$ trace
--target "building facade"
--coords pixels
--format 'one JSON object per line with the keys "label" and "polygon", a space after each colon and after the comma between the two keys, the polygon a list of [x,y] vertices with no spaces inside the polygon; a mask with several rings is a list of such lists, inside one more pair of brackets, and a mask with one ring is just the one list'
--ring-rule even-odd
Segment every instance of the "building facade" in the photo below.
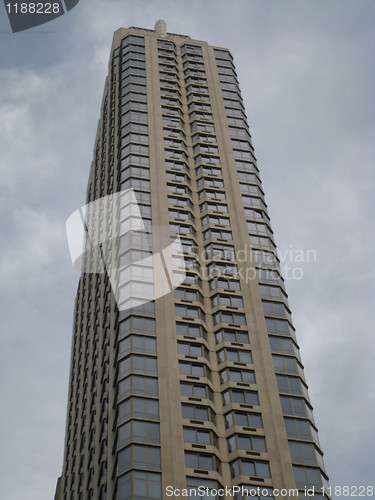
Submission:
{"label": "building facade", "polygon": [[[251,492],[250,498],[310,498],[313,487],[317,498],[328,498],[323,489],[328,483],[285,288],[232,56],[229,51],[182,35],[167,33],[164,21],[158,21],[154,31],[136,28],[115,31],[87,193],[87,203],[126,189],[134,190],[145,227],[169,227],[170,238],[181,236],[187,270],[183,284],[159,298],[125,310],[119,310],[107,273],[82,273],[76,298],[63,472],[56,491],[57,500],[155,500],[178,497],[178,490],[190,489],[190,498],[247,498],[237,489],[210,493],[223,488],[243,487]],[[139,259],[159,250],[153,242],[150,249],[140,238],[125,242],[120,259],[134,251]],[[199,486],[207,488],[206,496],[197,496]]]}

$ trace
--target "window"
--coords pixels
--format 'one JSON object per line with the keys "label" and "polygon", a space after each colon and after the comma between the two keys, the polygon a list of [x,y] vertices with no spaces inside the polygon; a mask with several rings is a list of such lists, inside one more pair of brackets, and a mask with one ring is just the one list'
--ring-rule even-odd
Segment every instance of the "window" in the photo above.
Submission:
{"label": "window", "polygon": [[156,341],[155,339],[143,336],[130,335],[119,343],[119,350],[120,356],[129,354],[131,352],[138,352],[148,354],[156,354]]}
{"label": "window", "polygon": [[201,203],[200,210],[201,212],[206,211],[211,211],[223,213],[227,213],[228,211],[228,209],[226,205],[210,202],[206,202],[202,204]]}
{"label": "window", "polygon": [[[197,186],[199,187],[203,186],[211,188],[212,187],[219,188],[223,188],[224,186],[224,182],[223,180],[219,178],[209,177],[201,177],[197,182]],[[213,157],[201,157],[201,160],[207,163],[213,163]],[[198,158],[200,157],[196,157],[196,159]]]}
{"label": "window", "polygon": [[168,196],[168,203],[172,205],[182,206],[185,207],[193,208],[191,201],[185,198],[172,196]]}
{"label": "window", "polygon": [[[234,127],[230,127],[230,134],[232,139],[245,139],[249,141],[251,140],[251,137],[249,133],[246,129]],[[237,98],[237,93],[225,92],[222,94],[229,94],[231,95],[227,97]],[[236,141],[232,140],[232,144],[239,146],[238,145],[238,141]]]}
{"label": "window", "polygon": [[207,215],[209,216],[204,216],[202,219],[202,223],[203,225],[212,224],[224,226],[229,226],[230,222],[229,218],[225,217],[216,216],[212,215]]}
{"label": "window", "polygon": [[276,372],[280,372],[285,373],[296,375],[303,377],[303,370],[302,366],[298,363],[296,359],[290,357],[273,355],[273,361]]}
{"label": "window", "polygon": [[159,40],[157,42],[158,48],[167,48],[173,50],[175,49],[175,45],[172,41],[166,40],[157,39]]}
{"label": "window", "polygon": [[251,222],[247,222],[247,227],[250,233],[255,233],[259,234],[272,236],[272,232],[268,227],[266,224],[260,223]]}
{"label": "window", "polygon": [[205,347],[201,344],[182,342],[179,341],[177,344],[179,354],[194,356],[206,356],[207,354]]}
{"label": "window", "polygon": [[199,199],[207,198],[209,199],[226,200],[226,197],[225,192],[212,190],[211,190],[204,189],[199,192]]}
{"label": "window", "polygon": [[133,315],[122,321],[119,325],[119,329],[120,337],[127,335],[132,332],[138,333],[144,333],[150,335],[156,335],[156,325],[154,319],[138,316],[133,316]]}
{"label": "window", "polygon": [[[136,133],[135,131],[132,131],[126,135],[124,133],[121,142],[121,147],[124,147],[131,143],[136,144],[140,144],[147,145],[149,141],[148,138],[147,131],[147,126],[142,125],[142,126],[145,130],[145,134]],[[130,124],[124,129],[130,130]]]}
{"label": "window", "polygon": [[196,301],[202,301],[202,295],[196,290],[184,288],[182,288],[181,287],[174,290],[174,294],[175,298],[180,299]]}
{"label": "window", "polygon": [[170,231],[174,233],[182,234],[187,235],[191,235],[195,236],[196,232],[193,226],[186,224],[169,223]]}
{"label": "window", "polygon": [[283,286],[283,280],[278,270],[274,268],[272,269],[257,268],[256,271],[257,278],[259,282],[267,282],[271,283],[275,285]]}
{"label": "window", "polygon": [[218,355],[218,362],[221,363],[227,360],[232,361],[239,362],[252,363],[252,357],[251,352],[246,350],[230,349],[223,349],[218,352],[217,357]]}
{"label": "window", "polygon": [[138,395],[151,396],[158,397],[158,383],[157,379],[153,378],[140,376],[136,375],[132,375],[119,382],[119,397],[124,398],[128,397],[131,395]]}
{"label": "window", "polygon": [[211,133],[215,132],[215,129],[213,124],[211,123],[195,121],[195,122],[191,124],[191,130],[193,133],[196,129],[197,130],[204,132],[209,132]]}
{"label": "window", "polygon": [[321,488],[324,483],[319,469],[297,466],[293,466],[293,469],[296,482],[296,486],[299,488],[313,488],[311,487]]}
{"label": "window", "polygon": [[185,138],[186,136],[183,130],[178,130],[170,128],[164,127],[163,130],[165,136],[167,136],[177,138]]}
{"label": "window", "polygon": [[160,448],[156,447],[137,445],[131,445],[118,453],[117,473],[124,472],[132,467],[143,469],[160,470],[161,466],[160,452]]}
{"label": "window", "polygon": [[186,306],[178,304],[175,304],[175,312],[176,316],[182,316],[190,318],[200,319],[204,319],[204,314],[202,310],[200,308],[192,306]]}
{"label": "window", "polygon": [[[239,93],[240,91],[239,86],[234,83],[233,83],[225,82],[227,83],[221,82],[221,89],[224,90],[228,90],[233,92],[237,92]],[[246,126],[246,122],[245,122],[241,120],[233,120],[233,118],[231,122],[228,122],[232,125],[242,126]]]}
{"label": "window", "polygon": [[242,193],[252,194],[255,195],[262,196],[263,194],[263,193],[258,186],[244,183],[240,183],[240,189]]}
{"label": "window", "polygon": [[[121,319],[124,317],[128,316],[130,314],[139,314],[145,316],[154,316],[155,312],[155,306],[154,301],[150,301],[132,308],[126,311],[124,311],[120,312],[119,317]],[[145,331],[144,333],[148,335],[152,334]]]}
{"label": "window", "polygon": [[149,158],[145,156],[142,156],[134,154],[129,154],[129,155],[122,159],[121,162],[121,170],[123,170],[127,167],[132,166],[146,167],[149,168]]}
{"label": "window", "polygon": [[246,207],[246,205],[257,208],[260,207],[264,208],[265,210],[267,207],[262,198],[260,198],[253,196],[251,196],[241,195],[243,203]]}
{"label": "window", "polygon": [[259,428],[263,428],[261,415],[256,413],[242,412],[237,411],[233,411],[226,414],[225,417],[226,427],[231,427],[234,425],[246,427]]}
{"label": "window", "polygon": [[263,300],[262,303],[263,308],[265,316],[266,315],[284,317],[290,320],[291,322],[291,316],[290,312],[283,303]]}
{"label": "window", "polygon": [[194,337],[204,337],[206,334],[205,330],[200,326],[199,325],[189,324],[180,322],[176,322],[176,333],[180,335],[182,335]]}
{"label": "window", "polygon": [[223,402],[225,406],[231,403],[247,404],[253,406],[259,406],[259,400],[257,392],[253,391],[239,390],[230,388],[223,393]]}
{"label": "window", "polygon": [[[289,445],[292,461],[296,463],[307,465],[318,465],[317,454],[321,455],[316,449],[316,448],[313,444],[289,441]],[[322,464],[322,460],[320,457],[320,461]]]}
{"label": "window", "polygon": [[[240,178],[240,174],[243,172],[259,174],[259,171],[256,165],[252,162],[245,161],[236,159],[235,162],[238,173],[238,177]],[[262,208],[266,209],[266,207],[264,203]]]}
{"label": "window", "polygon": [[132,471],[122,476],[118,480],[118,500],[132,500],[136,498],[140,500],[162,500],[161,483],[161,474],[142,471]]}
{"label": "window", "polygon": [[[164,104],[168,106],[181,107],[182,105],[182,103],[180,99],[178,99],[164,96],[162,97],[161,98],[161,103]],[[182,143],[179,141],[177,145],[183,146],[182,145]]]}
{"label": "window", "polygon": [[[167,158],[171,158],[179,160],[186,160],[187,158],[187,156],[185,152],[181,150],[173,149],[165,149],[165,155]],[[187,179],[187,177],[185,176],[179,176],[180,179]]]}
{"label": "window", "polygon": [[221,329],[214,333],[216,338],[216,343],[219,343],[225,341],[232,342],[236,342],[245,344],[249,344],[250,343],[249,339],[248,332],[225,329]]}
{"label": "window", "polygon": [[289,321],[276,319],[266,318],[266,321],[267,329],[269,333],[273,333],[285,336],[294,336],[294,330],[288,322]]}
{"label": "window", "polygon": [[174,280],[179,281],[183,280],[184,284],[196,285],[201,286],[201,281],[200,277],[196,274],[192,273],[183,273],[182,277],[177,272],[173,272],[173,274]]}
{"label": "window", "polygon": [[[121,173],[121,181],[123,181],[127,179],[132,177],[134,178],[138,178],[140,177],[145,179],[149,179],[150,177],[150,170],[148,167],[130,166],[124,169]],[[127,212],[127,207],[124,207],[123,211]]]}
{"label": "window", "polygon": [[216,136],[214,135],[210,135],[203,133],[195,133],[193,137],[192,138],[192,142],[200,142],[212,144],[216,144]]}
{"label": "window", "polygon": [[[254,173],[242,172],[238,172],[237,174],[239,181],[244,182],[256,184],[256,183],[260,182],[259,178]],[[251,217],[255,215],[254,213],[244,212]],[[258,218],[260,217],[256,217],[254,218]]]}
{"label": "window", "polygon": [[255,375],[253,371],[251,371],[240,369],[227,368],[220,372],[221,384],[229,381],[246,383],[251,384],[255,384]]}
{"label": "window", "polygon": [[240,286],[240,282],[236,280],[230,280],[226,278],[216,278],[210,281],[210,286],[211,290],[218,288],[222,288],[228,290],[238,291],[241,289]]}
{"label": "window", "polygon": [[[118,301],[121,305],[122,308],[134,307],[143,302],[146,297],[151,301],[154,297],[154,288],[152,283],[146,283],[143,281],[129,281],[124,285],[119,288],[119,297]],[[138,301],[137,297],[141,297]],[[148,303],[144,304],[144,306]]]}
{"label": "window", "polygon": [[220,176],[222,175],[222,171],[221,168],[218,168],[210,166],[204,165],[206,166],[201,166],[197,168],[196,169],[196,175],[198,176],[205,175]]}
{"label": "window", "polygon": [[145,44],[145,42],[144,37],[142,37],[134,35],[129,35],[122,39],[121,46],[124,47],[128,45],[134,45],[143,47]]}
{"label": "window", "polygon": [[199,420],[204,422],[209,421],[215,423],[215,415],[211,408],[204,406],[196,405],[192,405],[184,403],[181,405],[182,411],[182,417],[186,419],[195,420]]}
{"label": "window", "polygon": [[135,397],[131,397],[125,401],[120,404],[118,410],[118,414],[119,422],[122,422],[134,417],[135,418],[144,418],[154,420],[159,420],[159,410],[158,401],[154,399],[147,399]]}
{"label": "window", "polygon": [[298,346],[294,343],[292,339],[272,336],[269,336],[269,340],[272,352],[287,354],[292,355],[299,357],[299,351]]}
{"label": "window", "polygon": [[212,432],[191,427],[184,427],[183,430],[184,437],[184,441],[190,443],[194,443],[206,445],[216,445],[216,438]]}
{"label": "window", "polygon": [[213,315],[214,323],[215,324],[217,324],[221,322],[226,323],[242,325],[246,325],[246,319],[244,314],[240,313],[231,312],[225,311],[219,311]]}
{"label": "window", "polygon": [[182,53],[186,53],[190,55],[189,56],[192,54],[202,54],[202,50],[200,46],[188,44],[186,44],[181,47],[181,49]]}
{"label": "window", "polygon": [[147,122],[147,115],[148,114],[140,112],[131,110],[121,116],[121,126],[125,126],[129,123],[142,123],[146,124]]}
{"label": "window", "polygon": [[185,452],[185,463],[186,467],[191,468],[206,470],[218,470],[219,465],[216,457],[212,455],[201,453]]}
{"label": "window", "polygon": [[160,444],[160,435],[159,424],[154,422],[150,422],[138,420],[129,420],[126,424],[122,425],[118,428],[118,447],[127,446],[131,441],[142,442],[152,444]]}
{"label": "window", "polygon": [[286,430],[287,432],[288,438],[297,439],[301,439],[310,441],[314,439],[318,443],[318,437],[317,432],[312,426],[309,421],[301,419],[289,418],[284,418]]}
{"label": "window", "polygon": [[[211,112],[212,110],[210,103],[208,103],[200,101],[193,101],[188,104],[188,110],[189,112],[193,110],[206,111]],[[197,146],[194,146],[193,151],[194,154],[198,152],[200,148],[198,144]],[[212,152],[217,152],[217,148],[215,147],[213,151],[211,151]],[[203,149],[207,152],[210,152],[210,151],[210,149]],[[189,73],[193,75],[193,73],[190,69]]]}
{"label": "window", "polygon": [[191,196],[191,192],[192,193],[189,187],[187,186],[183,186],[170,183],[167,183],[167,191],[173,193],[175,196],[176,194],[183,195],[187,195]]}
{"label": "window", "polygon": [[307,388],[300,378],[296,377],[280,375],[276,375],[279,391],[281,393],[285,393],[303,395],[308,398]]}
{"label": "window", "polygon": [[125,104],[122,105],[121,109],[121,113],[124,114],[130,110],[132,110],[146,113],[147,111],[147,106],[146,102],[144,102],[128,100]]}
{"label": "window", "polygon": [[285,293],[281,287],[261,284],[259,287],[260,291],[262,297],[269,297],[275,299],[287,300],[287,297]]}
{"label": "window", "polygon": [[228,241],[233,239],[233,236],[231,231],[227,231],[218,229],[214,229],[210,228],[203,233],[204,240],[211,239],[219,239]]}
{"label": "window", "polygon": [[121,90],[121,93],[123,97],[129,94],[134,93],[138,95],[140,94],[138,93],[143,93],[144,97],[139,98],[142,100],[147,99],[146,92],[147,92],[146,87],[145,85],[139,85],[132,82],[130,82],[127,86],[123,86]]}
{"label": "window", "polygon": [[285,415],[291,415],[295,416],[313,418],[312,413],[312,409],[305,400],[301,398],[284,396],[280,396],[281,403],[284,416]]}
{"label": "window", "polygon": [[125,376],[131,373],[142,373],[153,376],[157,376],[157,359],[153,357],[142,356],[138,355],[131,355],[119,362],[119,370],[120,376]]}
{"label": "window", "polygon": [[218,294],[214,296],[213,296],[211,300],[211,303],[212,307],[223,306],[238,307],[242,307],[244,306],[242,297],[234,295],[224,295]]}
{"label": "window", "polygon": [[252,436],[235,434],[227,440],[228,444],[228,448],[229,452],[231,452],[237,449],[242,450],[251,450],[259,452],[267,452],[266,447],[265,438],[263,437]]}
{"label": "window", "polygon": [[235,250],[233,245],[225,245],[217,243],[211,243],[205,247],[205,252],[208,259],[212,258],[229,259],[234,259],[235,257]]}
{"label": "window", "polygon": [[167,116],[163,116],[162,121],[164,126],[168,126],[174,128],[181,128],[183,124],[181,119]]}
{"label": "window", "polygon": [[212,395],[212,391],[211,390],[207,385],[190,383],[186,382],[181,382],[180,385],[180,389],[181,395],[191,397],[203,398],[207,398],[210,399]]}
{"label": "window", "polygon": [[187,169],[187,165],[184,161],[180,161],[172,158],[172,159],[169,158],[165,160],[165,163],[166,169],[170,169],[174,170],[183,171]]}
{"label": "window", "polygon": [[143,203],[151,203],[151,196],[149,192],[142,192],[136,191],[135,194],[136,198],[138,203],[142,204]]}
{"label": "window", "polygon": [[196,363],[192,363],[183,361],[179,361],[179,370],[180,374],[196,376],[201,377],[206,377],[210,378],[210,371],[207,367],[206,365]]}
{"label": "window", "polygon": [[236,477],[240,475],[245,475],[268,478],[270,477],[270,470],[269,466],[267,462],[244,460],[246,459],[239,459],[231,462],[231,466],[232,478]]}

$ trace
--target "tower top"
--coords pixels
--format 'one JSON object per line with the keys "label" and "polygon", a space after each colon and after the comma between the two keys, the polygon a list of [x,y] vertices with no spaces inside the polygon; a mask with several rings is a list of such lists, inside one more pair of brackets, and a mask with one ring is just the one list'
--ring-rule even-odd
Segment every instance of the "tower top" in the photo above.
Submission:
{"label": "tower top", "polygon": [[160,19],[155,24],[155,32],[160,36],[166,36],[167,34],[167,30],[166,23],[164,20]]}

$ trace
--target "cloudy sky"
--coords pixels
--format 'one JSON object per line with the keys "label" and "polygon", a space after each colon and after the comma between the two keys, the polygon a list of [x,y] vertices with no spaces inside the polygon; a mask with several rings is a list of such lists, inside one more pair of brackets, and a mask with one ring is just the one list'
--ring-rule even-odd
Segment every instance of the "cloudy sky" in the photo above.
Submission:
{"label": "cloudy sky", "polygon": [[287,287],[331,485],[374,485],[375,413],[374,325],[375,297],[374,247],[375,179],[374,171],[375,3],[371,0],[194,0],[81,0],[78,6],[60,19],[26,32],[11,34],[2,1],[0,7],[0,102],[1,230],[0,291],[1,295],[0,372],[1,407],[0,420],[0,498],[6,500],[51,500],[62,463],[73,307],[78,276],[71,266],[65,235],[65,219],[83,203],[113,31],[122,26],[140,26],[152,29],[157,18],[166,19],[169,30],[232,49],[235,59],[279,251],[316,249],[317,262],[285,264],[303,267],[303,278],[288,280]]}

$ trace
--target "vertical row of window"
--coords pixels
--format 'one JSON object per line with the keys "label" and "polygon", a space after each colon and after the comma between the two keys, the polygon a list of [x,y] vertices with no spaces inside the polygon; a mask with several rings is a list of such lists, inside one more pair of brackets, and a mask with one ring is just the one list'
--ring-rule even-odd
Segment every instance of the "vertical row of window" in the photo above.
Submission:
{"label": "vertical row of window", "polygon": [[[285,418],[285,424],[298,488],[302,488],[306,485],[320,487],[325,484],[324,467],[316,431],[313,424],[311,408],[308,401],[308,394],[293,327],[274,242],[263,191],[255,158],[234,66],[229,52],[224,50],[215,50],[215,55],[232,144],[233,151],[252,249],[252,256],[256,269],[278,385]],[[317,466],[315,468],[304,466]]]}
{"label": "vertical row of window", "polygon": [[[106,287],[105,280],[98,275],[83,275],[79,286],[75,314],[70,396],[68,410],[68,421],[66,441],[63,491],[64,499],[82,498],[83,492],[88,493],[90,500],[99,495],[98,487],[94,480],[94,470],[100,468],[100,474],[105,475],[107,459],[107,430],[106,426],[108,405],[108,353],[105,348],[105,341],[100,333],[104,330],[104,322],[99,324],[95,308],[90,301],[95,291]],[[101,425],[100,442],[95,441]],[[106,490],[104,485],[100,490],[100,496]],[[103,379],[103,384],[99,383],[99,372]],[[88,461],[83,470],[82,465],[87,457]],[[102,353],[99,359],[98,352]]]}
{"label": "vertical row of window", "polygon": [[[104,500],[106,495],[108,436],[109,339],[105,333],[109,329],[111,287],[108,278],[97,274],[83,274],[80,279],[75,312],[70,397],[68,411],[68,421],[64,463],[63,496],[64,500],[83,498]],[[116,109],[120,50],[115,49],[112,60],[111,75],[104,99],[99,132],[96,143],[94,160],[88,186],[87,203],[91,202],[114,191],[114,167],[116,130],[114,126]],[[108,297],[102,315],[98,315],[98,301],[101,296]],[[86,253],[85,258],[94,259],[94,254]],[[93,221],[92,226],[99,227],[100,221]]]}
{"label": "vertical row of window", "polygon": [[[147,105],[146,66],[144,38],[132,35],[127,37],[122,41],[121,52],[121,72],[120,111],[121,116],[119,154],[120,161],[118,182],[120,190],[132,189],[135,193],[142,218],[139,224],[147,229],[151,227],[151,198],[149,148],[149,135]],[[121,236],[120,249],[119,298],[121,309],[133,307],[142,302],[145,297],[153,299],[152,239],[150,235],[144,234],[129,233]],[[129,226],[129,215],[132,219],[131,228],[135,225],[134,214],[125,206],[120,215],[120,232],[126,233]],[[143,265],[136,265],[136,261],[144,261]]]}
{"label": "vertical row of window", "polygon": [[[203,334],[198,338],[189,340],[186,336],[179,336],[182,332],[181,327],[181,321],[177,323],[178,346],[179,354],[185,356],[180,358],[179,364],[180,376],[180,389],[183,401],[182,408],[182,415],[184,424],[185,456],[185,463],[187,470],[187,486],[193,489],[201,482],[209,489],[218,488],[218,481],[211,479],[199,479],[208,471],[221,473],[221,464],[218,458],[218,436],[216,428],[216,409],[213,402],[213,396],[212,373],[207,344],[206,317],[202,313],[201,318],[203,323],[200,327]],[[198,139],[192,131],[198,119],[212,123],[205,70],[201,47],[185,43],[181,48],[181,58],[188,117],[187,130],[192,142],[194,158],[195,178],[197,178],[196,162]],[[205,428],[206,417],[209,417],[212,424],[210,429]],[[185,306],[181,304],[175,306],[177,310],[182,310]],[[203,300],[200,294],[198,298],[199,307]],[[181,297],[175,293],[176,299]],[[213,135],[212,140],[217,141]]]}
{"label": "vertical row of window", "polygon": [[[226,426],[230,429],[227,447],[230,459],[232,478],[237,477],[240,473],[238,467],[254,467],[253,473],[255,484],[259,476],[269,477],[269,468],[266,459],[264,437],[260,437],[258,442],[254,434],[263,434],[261,417],[247,329],[239,281],[235,276],[237,271],[234,248],[220,158],[203,57],[201,48],[193,45],[184,45],[181,50],[186,89],[190,130],[192,145],[204,244],[204,259],[211,292],[210,296],[215,338],[219,348],[216,353],[222,392]],[[181,381],[182,394],[203,401],[212,397],[212,392],[208,385],[199,384],[201,377],[210,380],[211,374],[203,367],[189,363],[190,374],[197,377],[197,383],[186,384],[185,380]],[[186,466],[206,469],[221,472],[221,465],[214,454],[193,452],[189,449],[186,453]],[[253,436],[254,447],[263,447],[259,455],[264,460],[251,460],[240,458],[241,454],[238,440],[243,439],[251,441]],[[216,446],[217,437],[212,431],[207,433],[199,433],[199,442]],[[183,417],[188,418],[186,404],[183,404]],[[185,362],[179,372],[186,373],[187,368]],[[197,435],[194,429],[188,432]],[[191,423],[196,426],[195,418]]]}
{"label": "vertical row of window", "polygon": [[[155,313],[153,301],[134,307],[146,297],[153,298],[153,271],[151,259],[149,264],[140,265],[135,263],[152,256],[152,236],[146,232],[151,226],[151,198],[146,76],[145,38],[140,36],[130,35],[122,40],[121,46],[120,133],[119,155],[120,161],[118,182],[120,190],[133,189],[135,193],[142,218],[142,222],[146,230],[142,232],[132,231],[120,237],[119,300],[124,300],[119,317],[117,343],[117,431],[116,435],[117,467],[117,500],[130,500],[134,498],[157,500],[162,499],[161,486],[161,463],[159,417]],[[124,210],[124,214],[120,213],[120,224],[127,224],[128,210]]]}
{"label": "vertical row of window", "polygon": [[[184,120],[182,94],[191,75],[186,73],[186,66],[173,43],[165,40],[158,40],[158,49],[165,160],[170,227],[172,237],[179,233],[185,252],[185,264],[188,268],[187,278],[182,286],[175,290],[175,308],[178,343],[180,380],[180,390],[184,403],[182,407],[184,422],[183,434],[186,445],[185,457],[186,467],[193,469],[198,475],[201,470],[218,470],[219,464],[213,449],[217,442],[217,434],[212,430],[205,430],[203,421],[199,420],[208,418],[210,411],[214,419],[214,413],[207,402],[202,404],[203,400],[212,396],[211,372],[205,340],[207,335],[200,283],[198,263],[195,252],[197,246],[194,210],[192,198],[191,179],[188,161],[186,134],[188,125]],[[179,64],[184,63],[184,82],[179,75]],[[187,478],[188,485],[193,486],[195,478]],[[208,488],[212,483],[206,480]],[[172,80],[174,88],[169,85]]]}

